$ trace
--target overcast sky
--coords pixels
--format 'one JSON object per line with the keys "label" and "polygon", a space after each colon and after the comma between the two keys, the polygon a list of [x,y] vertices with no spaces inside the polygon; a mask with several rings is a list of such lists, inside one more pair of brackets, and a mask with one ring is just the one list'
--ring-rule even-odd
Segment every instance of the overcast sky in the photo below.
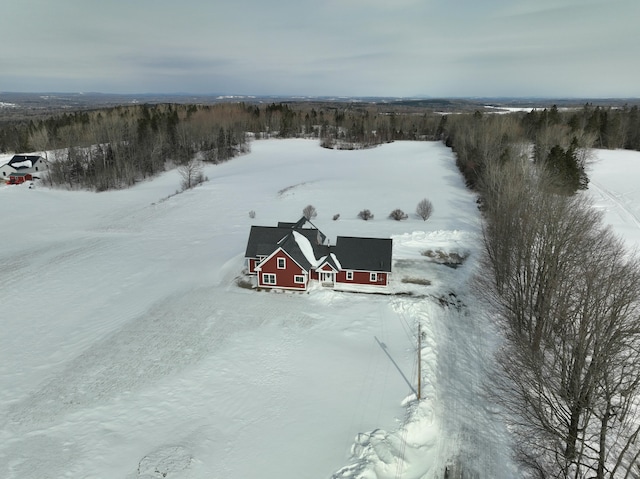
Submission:
{"label": "overcast sky", "polygon": [[640,0],[6,0],[0,10],[0,91],[47,92],[178,93],[262,95],[424,96],[484,96],[640,97]]}

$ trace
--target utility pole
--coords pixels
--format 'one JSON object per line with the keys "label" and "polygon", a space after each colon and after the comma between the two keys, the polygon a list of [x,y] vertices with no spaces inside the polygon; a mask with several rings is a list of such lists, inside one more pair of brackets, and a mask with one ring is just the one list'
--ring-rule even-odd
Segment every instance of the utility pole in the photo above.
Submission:
{"label": "utility pole", "polygon": [[421,325],[419,321],[418,323],[418,368],[417,366],[418,374],[417,400],[421,400],[421,340],[422,336],[421,329]]}

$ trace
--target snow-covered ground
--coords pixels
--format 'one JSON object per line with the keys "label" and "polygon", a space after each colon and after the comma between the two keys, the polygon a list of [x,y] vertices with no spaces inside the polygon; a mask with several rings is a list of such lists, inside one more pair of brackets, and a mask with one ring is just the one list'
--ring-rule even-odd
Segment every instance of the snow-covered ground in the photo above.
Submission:
{"label": "snow-covered ground", "polygon": [[623,150],[594,150],[594,160],[588,171],[590,179],[588,192],[593,196],[596,207],[604,212],[604,221],[613,227],[614,231],[626,241],[630,248],[640,248],[640,152]]}
{"label": "snow-covered ground", "polygon": [[[175,196],[180,180],[175,170],[125,191],[98,193],[63,191],[23,186],[0,186],[0,198],[4,219],[0,235],[0,283],[3,292],[0,319],[0,478],[218,478],[233,479],[376,478],[440,478],[447,466],[486,478],[514,478],[506,433],[482,391],[486,362],[496,339],[489,322],[473,299],[468,284],[477,257],[479,222],[475,201],[456,171],[451,151],[439,143],[399,142],[361,151],[331,151],[305,140],[254,141],[251,154],[206,169],[208,183]],[[412,294],[366,295],[315,289],[307,293],[268,293],[239,288],[234,280],[244,267],[243,255],[250,226],[297,220],[308,203],[319,210],[314,222],[330,239],[342,234],[394,238],[393,291]],[[624,217],[622,223],[639,238],[632,195],[624,196],[616,179],[607,180],[595,164],[592,184],[601,195],[598,206]],[[422,331],[422,400],[416,401],[418,324]],[[434,204],[434,215],[425,223],[412,212],[425,196]],[[441,264],[436,259],[451,252],[466,259],[458,269]],[[386,218],[395,207],[409,213],[409,220],[398,222]],[[357,220],[357,213],[366,207],[376,215],[372,221]],[[603,152],[618,162],[624,152]]]}

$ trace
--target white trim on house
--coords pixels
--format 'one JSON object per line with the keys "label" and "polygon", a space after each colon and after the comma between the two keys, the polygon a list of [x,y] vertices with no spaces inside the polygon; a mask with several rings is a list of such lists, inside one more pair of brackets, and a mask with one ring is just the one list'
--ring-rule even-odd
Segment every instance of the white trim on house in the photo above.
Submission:
{"label": "white trim on house", "polygon": [[280,251],[282,251],[286,256],[288,258],[295,264],[303,271],[308,274],[308,270],[301,265],[286,252],[282,247],[278,247],[275,251],[268,256],[261,260],[256,266],[256,271],[260,271],[263,264],[267,262]]}
{"label": "white trim on house", "polygon": [[294,275],[294,283],[297,284],[306,284],[305,277],[305,275]]}
{"label": "white trim on house", "polygon": [[354,279],[354,272],[352,270],[348,270],[347,272],[346,270],[346,280],[349,281],[353,281]]}
{"label": "white trim on house", "polygon": [[319,271],[319,276],[318,276],[320,284],[325,283],[331,283],[331,284],[335,283],[336,276],[336,272],[332,271]]}
{"label": "white trim on house", "polygon": [[370,282],[377,282],[377,272],[370,272]]}
{"label": "white trim on house", "polygon": [[265,285],[276,285],[276,274],[272,273],[262,273],[262,283]]}
{"label": "white trim on house", "polygon": [[286,269],[286,258],[280,257],[278,257],[277,260],[277,269]]}

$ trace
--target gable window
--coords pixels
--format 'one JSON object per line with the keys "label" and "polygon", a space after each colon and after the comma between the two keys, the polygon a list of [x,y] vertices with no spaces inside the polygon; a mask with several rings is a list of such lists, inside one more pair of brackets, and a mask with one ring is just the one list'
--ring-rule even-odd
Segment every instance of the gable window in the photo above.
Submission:
{"label": "gable window", "polygon": [[305,283],[305,279],[303,275],[295,275],[294,278],[294,283],[299,284],[303,284]]}
{"label": "gable window", "polygon": [[347,271],[346,274],[346,280],[352,281],[353,279],[353,271]]}
{"label": "gable window", "polygon": [[377,273],[370,273],[370,282],[377,282]]}
{"label": "gable window", "polygon": [[271,273],[264,273],[262,277],[263,281],[264,284],[275,285],[276,283],[276,275]]}
{"label": "gable window", "polygon": [[280,269],[286,269],[286,259],[281,257],[280,257],[278,258],[277,259],[277,268]]}

